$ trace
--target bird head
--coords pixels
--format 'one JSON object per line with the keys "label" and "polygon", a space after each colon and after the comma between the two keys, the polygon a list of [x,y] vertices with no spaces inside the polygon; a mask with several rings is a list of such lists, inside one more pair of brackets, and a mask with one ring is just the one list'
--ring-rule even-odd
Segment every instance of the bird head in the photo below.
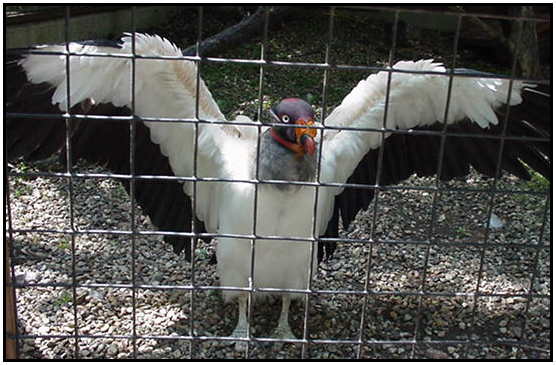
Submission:
{"label": "bird head", "polygon": [[306,101],[296,98],[286,98],[271,108],[270,112],[275,122],[290,126],[295,125],[300,127],[273,127],[270,132],[275,140],[291,150],[299,154],[308,154],[313,155],[316,149],[316,145],[314,139],[317,133],[317,129],[304,127],[314,125],[314,112],[311,106]]}

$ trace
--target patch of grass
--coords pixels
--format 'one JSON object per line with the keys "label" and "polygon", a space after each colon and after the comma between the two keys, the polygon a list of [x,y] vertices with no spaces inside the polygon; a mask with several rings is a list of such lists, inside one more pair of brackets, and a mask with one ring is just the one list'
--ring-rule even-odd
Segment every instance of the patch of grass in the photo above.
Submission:
{"label": "patch of grass", "polygon": [[524,183],[526,189],[529,190],[541,192],[546,191],[551,188],[551,184],[549,180],[548,180],[540,174],[532,170],[528,171],[530,172],[532,176],[531,180],[528,181]]}
{"label": "patch of grass", "polygon": [[[19,198],[26,195],[31,194],[33,189],[31,182],[32,178],[22,177],[10,177],[11,187],[10,191],[14,198]],[[32,165],[27,162],[19,161],[10,166],[11,172],[16,173],[25,173],[32,172],[36,170]]]}
{"label": "patch of grass", "polygon": [[21,161],[13,165],[13,171],[17,173],[23,173],[28,172],[33,170],[32,166],[27,162],[23,161]]}
{"label": "patch of grass", "polygon": [[467,234],[468,232],[466,228],[464,227],[457,227],[455,230],[456,234],[460,236],[468,235]]}
{"label": "patch of grass", "polygon": [[208,258],[209,256],[209,254],[207,250],[203,248],[199,248],[195,250],[195,256],[199,259],[204,260]]}
{"label": "patch of grass", "polygon": [[62,250],[66,250],[70,248],[70,243],[69,241],[65,239],[61,239],[58,243],[57,245],[58,249]]}
{"label": "patch of grass", "polygon": [[72,294],[70,291],[66,290],[67,291],[64,291],[55,299],[53,304],[57,307],[61,307],[72,302],[73,298]]}
{"label": "patch of grass", "polygon": [[12,191],[13,194],[15,198],[19,198],[23,196],[28,195],[32,192],[32,187],[21,179],[18,179],[14,184]]}

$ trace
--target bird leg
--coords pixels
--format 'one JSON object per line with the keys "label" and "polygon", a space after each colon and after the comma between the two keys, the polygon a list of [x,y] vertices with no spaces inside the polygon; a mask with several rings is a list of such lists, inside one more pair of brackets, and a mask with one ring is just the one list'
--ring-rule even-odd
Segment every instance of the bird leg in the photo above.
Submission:
{"label": "bird leg", "polygon": [[[247,337],[248,335],[247,307],[248,296],[244,293],[241,293],[238,298],[238,305],[239,309],[238,322],[234,330],[231,335],[233,337]],[[241,341],[235,341],[235,351],[245,351],[247,347],[247,342]]]}
{"label": "bird leg", "polygon": [[288,322],[289,309],[291,301],[291,296],[285,293],[282,297],[282,308],[280,316],[278,325],[273,333],[273,338],[290,339],[295,339],[297,338],[293,333]]}

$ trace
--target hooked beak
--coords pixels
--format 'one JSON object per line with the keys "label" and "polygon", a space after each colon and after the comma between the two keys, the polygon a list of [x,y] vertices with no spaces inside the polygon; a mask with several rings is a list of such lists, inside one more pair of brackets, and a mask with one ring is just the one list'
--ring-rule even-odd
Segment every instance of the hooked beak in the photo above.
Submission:
{"label": "hooked beak", "polygon": [[[295,128],[295,134],[297,143],[302,145],[306,154],[313,155],[316,150],[316,144],[314,140],[317,133],[317,129],[311,128]],[[310,119],[310,120],[299,119],[294,123],[297,125],[305,125],[310,126],[314,125],[314,121]]]}

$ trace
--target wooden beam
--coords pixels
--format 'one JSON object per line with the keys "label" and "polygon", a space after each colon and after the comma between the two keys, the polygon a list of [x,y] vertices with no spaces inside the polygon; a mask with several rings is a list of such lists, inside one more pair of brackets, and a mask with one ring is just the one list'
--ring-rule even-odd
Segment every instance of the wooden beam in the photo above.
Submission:
{"label": "wooden beam", "polygon": [[4,265],[5,269],[4,274],[4,323],[5,327],[4,330],[4,358],[10,360],[17,359],[17,341],[13,338],[17,333],[16,313],[15,296],[14,289],[12,285],[10,256],[11,248],[11,243],[9,239],[6,239],[4,247]]}

